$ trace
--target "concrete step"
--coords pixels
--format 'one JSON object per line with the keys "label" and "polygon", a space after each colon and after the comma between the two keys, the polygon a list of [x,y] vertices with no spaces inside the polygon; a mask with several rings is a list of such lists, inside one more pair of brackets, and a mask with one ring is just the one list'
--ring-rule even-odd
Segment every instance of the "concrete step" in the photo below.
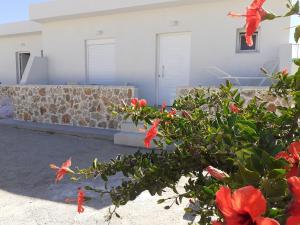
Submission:
{"label": "concrete step", "polygon": [[44,132],[52,134],[59,134],[75,136],[86,138],[100,139],[105,140],[113,141],[114,137],[115,134],[119,132],[118,130],[110,129],[92,128],[84,127],[80,127],[64,125],[59,125],[40,123],[36,123],[25,121],[21,121],[10,119],[0,119],[0,127],[6,126],[8,127],[12,127],[20,129],[26,129],[34,131]]}
{"label": "concrete step", "polygon": [[[122,131],[120,132],[115,134],[114,137],[114,144],[119,145],[130,146],[135,147],[139,147],[144,148],[144,141],[146,133],[136,132],[126,132]],[[151,143],[151,146],[154,146],[154,143]]]}
{"label": "concrete step", "polygon": [[145,130],[144,123],[138,123],[137,127],[132,121],[126,121],[121,124],[121,131],[128,132],[145,133]]}

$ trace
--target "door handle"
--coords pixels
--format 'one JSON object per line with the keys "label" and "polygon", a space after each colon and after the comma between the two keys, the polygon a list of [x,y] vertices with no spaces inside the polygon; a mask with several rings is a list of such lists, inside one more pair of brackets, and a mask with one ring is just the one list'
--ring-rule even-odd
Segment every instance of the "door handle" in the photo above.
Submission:
{"label": "door handle", "polygon": [[165,66],[163,64],[162,69],[162,78],[164,78],[165,74]]}

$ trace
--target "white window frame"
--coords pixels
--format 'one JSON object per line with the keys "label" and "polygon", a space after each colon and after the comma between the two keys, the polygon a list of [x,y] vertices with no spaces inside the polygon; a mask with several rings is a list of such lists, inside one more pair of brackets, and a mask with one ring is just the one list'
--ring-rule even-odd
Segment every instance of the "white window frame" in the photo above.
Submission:
{"label": "white window frame", "polygon": [[255,45],[255,49],[251,50],[241,50],[241,33],[245,33],[246,32],[245,29],[237,29],[236,40],[236,53],[259,53],[260,51],[260,40],[261,32],[259,28],[255,33],[257,33],[257,36]]}

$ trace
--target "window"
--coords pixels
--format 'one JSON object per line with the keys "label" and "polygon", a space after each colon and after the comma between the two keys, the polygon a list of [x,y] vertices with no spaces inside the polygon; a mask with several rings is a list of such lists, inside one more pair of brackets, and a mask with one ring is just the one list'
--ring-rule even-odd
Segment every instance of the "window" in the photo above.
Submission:
{"label": "window", "polygon": [[244,30],[238,30],[237,35],[237,52],[240,53],[254,52],[258,52],[259,50],[259,32],[255,32],[252,37],[253,37],[253,46],[248,46],[246,42],[245,34],[246,34]]}

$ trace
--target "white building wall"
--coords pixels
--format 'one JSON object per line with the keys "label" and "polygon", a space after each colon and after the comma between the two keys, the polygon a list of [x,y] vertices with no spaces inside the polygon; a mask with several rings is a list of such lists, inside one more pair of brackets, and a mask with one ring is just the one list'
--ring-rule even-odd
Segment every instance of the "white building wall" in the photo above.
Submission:
{"label": "white building wall", "polygon": [[0,36],[0,82],[3,84],[16,84],[17,81],[16,52],[27,51],[31,53],[31,56],[40,56],[42,48],[42,42],[41,33],[32,33],[30,34],[23,34],[7,36]]}
{"label": "white building wall", "polygon": [[[203,67],[215,66],[235,76],[252,75],[257,75],[264,62],[278,58],[280,46],[289,42],[289,19],[282,19],[275,21],[263,23],[261,29],[260,53],[236,53],[236,30],[244,26],[244,20],[230,18],[226,15],[230,11],[244,12],[248,1],[232,0],[215,2],[148,10],[124,13],[49,22],[43,24],[43,47],[49,63],[49,78],[51,83],[56,84],[72,83],[77,82],[86,83],[86,68],[85,41],[90,39],[111,38],[116,38],[117,72],[118,82],[114,85],[120,85],[126,83],[137,86],[141,97],[145,97],[153,104],[155,100],[156,35],[160,33],[177,32],[187,31],[192,32],[192,53],[190,85],[207,85],[200,72]],[[266,8],[278,13],[284,9],[284,5],[281,1],[273,0],[266,3]],[[177,26],[171,25],[174,20],[179,21]]]}
{"label": "white building wall", "polygon": [[47,58],[34,56],[35,57],[30,57],[30,58],[27,65],[25,70],[21,82],[20,80],[20,84],[24,85],[35,84],[47,84],[49,83],[48,76],[48,65]]}

